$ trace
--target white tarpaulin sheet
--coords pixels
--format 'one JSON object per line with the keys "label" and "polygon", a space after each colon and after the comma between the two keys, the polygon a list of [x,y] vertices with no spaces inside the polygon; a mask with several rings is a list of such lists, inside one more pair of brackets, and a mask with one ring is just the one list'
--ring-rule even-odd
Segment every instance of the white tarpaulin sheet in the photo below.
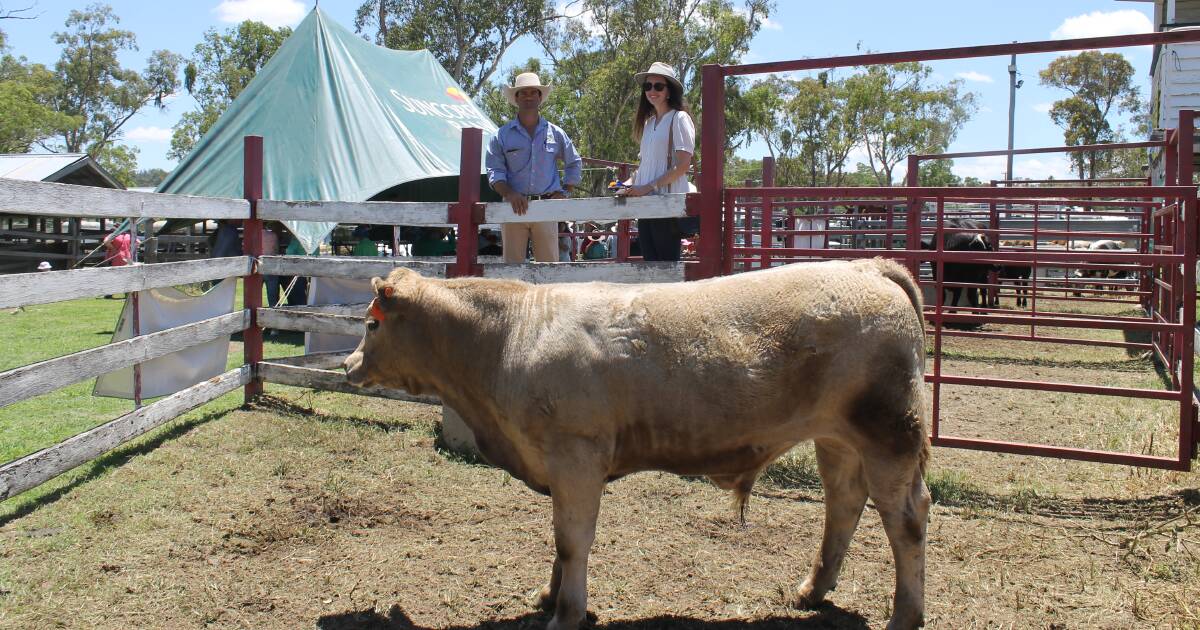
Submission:
{"label": "white tarpaulin sheet", "polygon": [[[374,298],[369,279],[356,279],[312,277],[309,284],[308,305],[351,304],[369,302]],[[305,333],[305,353],[353,351],[363,337],[319,333]]]}
{"label": "white tarpaulin sheet", "polygon": [[[171,287],[142,291],[139,295],[139,328],[143,335],[227,314],[233,311],[236,277],[223,280],[202,296],[190,296],[179,290]],[[141,363],[142,399],[168,395],[224,373],[228,358],[229,338],[221,338]],[[98,377],[92,395],[133,399],[134,381],[133,368],[130,366]],[[132,299],[128,294],[112,339],[114,343],[132,338]]]}

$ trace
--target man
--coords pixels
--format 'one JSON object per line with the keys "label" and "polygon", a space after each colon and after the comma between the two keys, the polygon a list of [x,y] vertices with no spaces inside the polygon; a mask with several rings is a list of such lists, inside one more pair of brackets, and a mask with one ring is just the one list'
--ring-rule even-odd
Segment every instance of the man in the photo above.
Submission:
{"label": "man", "polygon": [[[564,130],[540,117],[539,109],[552,88],[542,85],[537,73],[524,73],[517,76],[512,86],[505,86],[502,90],[509,103],[517,108],[517,117],[500,128],[489,144],[486,159],[489,185],[510,203],[515,214],[522,217],[527,213],[530,199],[565,199],[582,180],[582,161]],[[503,223],[501,233],[504,262],[524,262],[528,243],[532,238],[534,259],[539,262],[553,262],[559,260],[557,223],[549,222]],[[561,181],[556,164],[562,162],[564,171]]]}

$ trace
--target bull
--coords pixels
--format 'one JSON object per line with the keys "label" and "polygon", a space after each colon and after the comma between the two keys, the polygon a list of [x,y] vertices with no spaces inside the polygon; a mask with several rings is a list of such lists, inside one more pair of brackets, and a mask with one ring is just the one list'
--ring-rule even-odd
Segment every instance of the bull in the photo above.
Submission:
{"label": "bull", "polygon": [[731,490],[743,510],[757,477],[771,462],[801,441],[813,440],[825,497],[825,535],[792,604],[814,607],[835,587],[845,553],[868,497],[872,498],[892,547],[896,576],[890,630],[910,629],[923,625],[926,532],[930,497],[923,479],[929,452],[923,395],[924,337],[920,292],[908,271],[893,262],[878,259],[793,265],[703,281],[660,285],[545,284],[477,278],[433,279],[399,268],[386,281],[375,277],[363,340],[345,362],[347,382],[359,386],[382,386],[435,394],[464,418],[483,457],[551,500],[556,553],[549,581],[535,603],[553,614],[549,629],[576,629],[587,613],[586,571],[605,483],[636,472],[654,470],[709,477],[719,488]]}
{"label": "bull", "polygon": [[[1108,269],[1100,268],[1093,268],[1089,269],[1075,269],[1073,278],[1080,281],[1088,279],[1113,280],[1121,280],[1130,277],[1127,270],[1112,268]],[[1114,240],[1097,240],[1088,244],[1088,251],[1119,251],[1123,249],[1124,243]],[[1078,290],[1073,292],[1073,296],[1080,297],[1082,293]]]}

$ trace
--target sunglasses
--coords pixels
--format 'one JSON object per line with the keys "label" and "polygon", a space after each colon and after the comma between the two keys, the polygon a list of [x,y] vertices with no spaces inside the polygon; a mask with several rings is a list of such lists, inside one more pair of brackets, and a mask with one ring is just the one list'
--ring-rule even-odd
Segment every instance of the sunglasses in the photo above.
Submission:
{"label": "sunglasses", "polygon": [[648,92],[652,90],[657,92],[661,92],[667,88],[667,83],[657,82],[654,83],[650,82],[646,82],[642,84],[643,92]]}

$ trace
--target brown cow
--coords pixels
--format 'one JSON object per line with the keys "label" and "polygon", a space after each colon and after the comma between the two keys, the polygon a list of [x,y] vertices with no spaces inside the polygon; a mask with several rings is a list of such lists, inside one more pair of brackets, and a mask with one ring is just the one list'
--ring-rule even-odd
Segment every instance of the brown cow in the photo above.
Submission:
{"label": "brown cow", "polygon": [[799,587],[796,605],[815,606],[835,586],[843,557],[869,495],[880,514],[897,564],[891,629],[915,628],[923,624],[925,545],[929,495],[922,477],[929,450],[924,424],[923,376],[925,355],[919,291],[908,272],[893,262],[879,259],[792,265],[704,281],[663,285],[547,284],[473,278],[431,280],[403,268],[373,282],[376,296],[368,312],[365,338],[345,363],[349,383],[362,386],[379,385],[440,396],[471,428],[482,455],[535,490],[552,496],[556,554],[550,581],[537,603],[554,614],[550,629],[576,628],[586,614],[586,569],[604,484],[625,475],[650,469],[708,477],[744,502],[761,470],[800,441],[814,439],[826,504],[824,536],[807,580]]}

